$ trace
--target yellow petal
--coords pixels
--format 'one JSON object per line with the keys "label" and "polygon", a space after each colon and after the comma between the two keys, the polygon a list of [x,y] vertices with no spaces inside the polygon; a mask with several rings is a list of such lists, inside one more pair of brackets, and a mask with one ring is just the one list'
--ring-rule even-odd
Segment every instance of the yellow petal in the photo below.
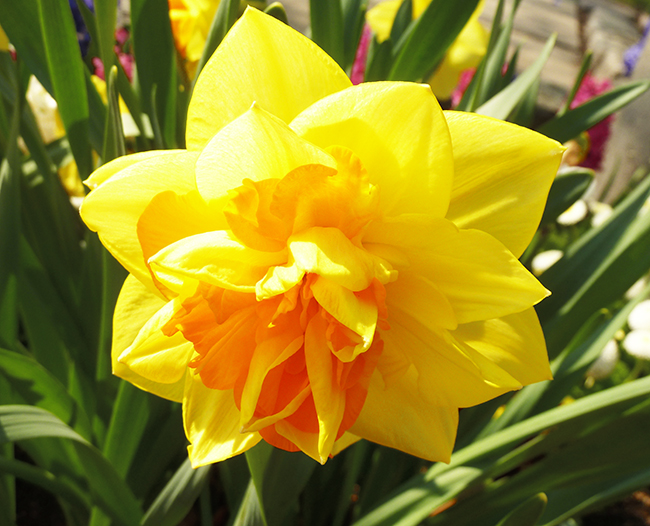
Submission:
{"label": "yellow petal", "polygon": [[430,280],[450,302],[459,324],[495,318],[522,311],[537,303],[547,296],[548,292],[537,280],[498,240],[479,230],[459,230],[451,222],[444,220],[421,224],[416,221],[397,221],[372,224],[367,234],[370,241],[401,246],[410,262],[409,272]]}
{"label": "yellow petal", "polygon": [[253,429],[257,430],[274,423],[278,420],[293,413],[308,395],[308,391],[295,398],[283,411],[268,418],[257,419],[254,426],[250,425],[257,407],[264,380],[270,371],[284,362],[301,348],[304,342],[303,333],[296,337],[294,331],[280,331],[274,330],[271,335],[259,343],[256,347],[251,360],[241,399],[241,425],[248,430]]}
{"label": "yellow petal", "polygon": [[398,310],[426,325],[433,321],[438,328],[455,329],[458,325],[453,308],[448,299],[431,280],[408,271],[401,271],[397,280],[386,287],[387,303],[390,312]]}
{"label": "yellow petal", "polygon": [[0,51],[8,51],[9,49],[9,41],[7,36],[3,29],[0,26]]}
{"label": "yellow petal", "polygon": [[368,288],[373,279],[377,279],[383,284],[393,281],[396,277],[396,272],[384,261],[355,246],[340,230],[333,228],[314,227],[295,235],[291,236],[288,241],[289,249],[298,267],[306,272],[314,273],[354,292]]}
{"label": "yellow petal", "polygon": [[442,62],[435,72],[428,81],[434,94],[441,100],[449,99],[458,83],[462,72],[467,69],[476,68],[480,63],[487,50],[489,35],[478,20],[478,15],[482,9],[481,3],[456,39],[449,48]]}
{"label": "yellow petal", "polygon": [[392,347],[408,357],[418,373],[417,384],[420,395],[430,404],[437,406],[468,407],[482,403],[506,392],[521,388],[522,384],[512,377],[508,372],[473,349],[454,340],[446,331],[438,332],[400,313],[393,313],[390,330],[381,333],[386,348]]}
{"label": "yellow petal", "polygon": [[337,164],[330,155],[297,136],[284,122],[265,111],[255,104],[252,108],[220,130],[205,147],[196,163],[196,182],[200,193],[207,201],[223,195],[229,190],[240,186],[245,178],[257,181],[272,178],[280,179],[299,166],[310,164],[321,164],[335,168]]}
{"label": "yellow petal", "polygon": [[335,61],[310,40],[281,22],[252,8],[248,9],[226,36],[204,68],[196,84],[188,110],[186,141],[188,149],[202,148],[224,126],[249,109],[253,102],[258,102],[260,106],[286,122],[290,122],[300,112],[321,98],[351,86],[351,82]]}
{"label": "yellow petal", "polygon": [[181,195],[196,189],[194,181],[194,166],[198,154],[194,152],[172,151],[157,154],[126,167],[109,179],[105,179],[102,184],[90,193],[84,200],[80,210],[82,218],[90,229],[97,232],[102,243],[120,262],[131,273],[143,283],[150,283],[154,289],[144,258],[137,231],[138,222],[143,212],[155,196],[162,192],[171,190]]}
{"label": "yellow petal", "polygon": [[377,39],[380,43],[388,39],[390,35],[393,23],[401,3],[401,0],[388,0],[378,4],[366,12],[366,21],[370,26]]}
{"label": "yellow petal", "polygon": [[305,271],[293,263],[291,264],[273,267],[268,270],[266,275],[256,284],[255,292],[258,300],[266,299],[286,292],[301,281],[305,273]]}
{"label": "yellow petal", "polygon": [[385,388],[379,372],[375,372],[372,378],[365,403],[359,417],[350,429],[353,434],[377,443],[432,461],[449,462],[455,439],[458,420],[458,409],[454,407],[430,405],[420,394],[417,387],[417,373],[412,366],[406,373],[389,387]]}
{"label": "yellow petal", "polygon": [[127,366],[133,372],[147,379],[160,383],[170,384],[177,382],[185,377],[187,365],[191,358],[194,351],[193,344],[185,339],[180,331],[169,338],[162,332],[162,328],[180,307],[183,298],[179,297],[167,303],[147,321],[139,332],[133,343],[120,354],[116,361]]}
{"label": "yellow petal", "polygon": [[286,252],[263,252],[248,248],[234,239],[225,231],[217,231],[190,236],[164,248],[149,260],[152,271],[161,282],[172,290],[177,291],[186,279],[203,281],[223,288],[245,292],[254,292],[256,283],[263,278],[270,266],[282,264],[286,261]]}
{"label": "yellow petal", "polygon": [[254,432],[246,433],[240,433],[240,421],[239,412],[235,404],[232,391],[224,391],[205,387],[198,375],[189,374],[183,402],[183,416],[185,432],[191,444],[188,448],[189,456],[194,468],[208,464],[221,461],[247,451],[261,440],[260,434]]}
{"label": "yellow petal", "polygon": [[122,363],[117,360],[124,350],[131,346],[140,331],[147,321],[167,303],[153,293],[133,276],[129,275],[124,283],[116,304],[113,322],[112,360],[113,374],[132,383],[141,389],[148,391],[158,396],[179,402],[183,399],[185,377],[172,384],[153,381],[141,376]]}
{"label": "yellow petal", "polygon": [[438,103],[427,85],[391,82],[378,82],[359,85],[321,100],[297,116],[290,125],[300,136],[322,148],[336,145],[346,147],[358,156],[368,172],[370,183],[379,187],[381,208],[384,214],[395,215],[402,213],[423,213],[442,218],[447,211],[453,176],[453,162],[446,122]]}
{"label": "yellow petal", "polygon": [[487,117],[463,112],[445,112],[452,138],[455,168],[454,186],[447,218],[463,228],[474,228],[485,231],[498,239],[517,257],[521,255],[529,243],[541,219],[549,190],[560,163],[563,147],[555,141],[528,129]]}
{"label": "yellow petal", "polygon": [[332,355],[328,347],[326,338],[327,322],[322,316],[316,315],[310,321],[306,330],[304,348],[306,365],[319,424],[318,447],[319,463],[324,464],[332,451],[345,411],[345,392],[335,388],[334,374],[332,361],[336,359]]}
{"label": "yellow petal", "polygon": [[145,262],[162,249],[179,240],[201,233],[223,229],[228,227],[223,211],[223,203],[226,199],[206,203],[195,189],[183,195],[179,195],[171,191],[165,191],[155,195],[140,216],[137,227],[138,237]]}
{"label": "yellow petal", "polygon": [[311,290],[317,302],[339,322],[361,336],[363,343],[355,347],[344,350],[335,354],[341,361],[350,362],[360,353],[368,349],[372,343],[377,323],[378,310],[375,301],[365,301],[346,288],[331,282],[319,276],[311,285]]}
{"label": "yellow petal", "polygon": [[331,453],[332,456],[336,455],[351,445],[361,440],[361,438],[349,432],[345,432],[335,443]]}
{"label": "yellow petal", "polygon": [[544,338],[535,310],[531,308],[522,312],[496,319],[460,325],[452,334],[455,339],[473,348],[506,371],[524,385],[552,379]]}
{"label": "yellow petal", "polygon": [[[160,150],[150,150],[120,157],[117,158],[101,166],[92,173],[89,178],[84,181],[85,185],[92,190],[105,182],[109,178],[118,174],[127,167],[147,159],[161,155]],[[167,153],[173,153],[168,151]]]}

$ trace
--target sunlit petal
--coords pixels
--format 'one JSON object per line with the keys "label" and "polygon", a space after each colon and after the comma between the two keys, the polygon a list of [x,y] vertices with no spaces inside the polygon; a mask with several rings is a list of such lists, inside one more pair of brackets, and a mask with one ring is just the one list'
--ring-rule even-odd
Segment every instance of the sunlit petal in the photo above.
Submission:
{"label": "sunlit petal", "polygon": [[504,244],[516,257],[520,256],[528,245],[541,219],[549,190],[560,162],[563,148],[559,143],[525,128],[486,117],[464,112],[445,112],[452,138],[455,170],[454,186],[447,218],[463,228],[475,228],[491,234]]}
{"label": "sunlit petal", "polygon": [[361,161],[368,172],[370,182],[380,188],[382,211],[386,214],[395,215],[406,212],[427,214],[441,218],[447,210],[454,170],[450,147],[447,141],[447,126],[439,105],[428,86],[409,83],[377,82],[359,85],[326,98],[313,105],[296,117],[290,126],[302,137],[322,148],[337,145],[350,149]]}
{"label": "sunlit petal", "polygon": [[216,132],[249,109],[253,102],[288,123],[300,112],[323,97],[349,87],[351,82],[335,61],[310,40],[281,22],[249,7],[242,17],[231,29],[204,68],[196,84],[188,111],[186,139],[188,148],[193,150],[204,147]]}
{"label": "sunlit petal", "polygon": [[198,375],[189,374],[183,401],[183,417],[185,428],[185,432],[191,444],[188,448],[191,461],[194,468],[207,464],[221,461],[241,453],[251,448],[261,440],[261,436],[257,433],[240,433],[239,411],[234,402],[232,392],[207,388],[201,381]]}

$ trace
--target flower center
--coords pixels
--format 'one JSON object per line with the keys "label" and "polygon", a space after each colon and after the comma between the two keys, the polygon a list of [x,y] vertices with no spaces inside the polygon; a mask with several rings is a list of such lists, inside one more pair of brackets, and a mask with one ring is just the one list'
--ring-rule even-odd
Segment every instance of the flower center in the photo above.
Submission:
{"label": "flower center", "polygon": [[337,161],[337,170],[321,165],[301,166],[282,179],[245,180],[243,185],[231,191],[224,212],[234,238],[250,249],[261,252],[286,253],[286,264],[269,267],[266,276],[256,284],[255,293],[238,291],[202,282],[193,294],[183,301],[163,330],[169,337],[179,331],[194,344],[196,354],[189,364],[209,388],[233,391],[234,400],[241,413],[242,432],[258,431],[267,442],[284,449],[310,451],[315,458],[323,459],[330,455],[335,442],[355,421],[365,401],[368,386],[383,347],[377,328],[387,329],[384,285],[396,278],[396,273],[386,261],[364,250],[361,240],[366,225],[378,216],[378,195],[358,158],[342,148],[332,148],[329,152]]}

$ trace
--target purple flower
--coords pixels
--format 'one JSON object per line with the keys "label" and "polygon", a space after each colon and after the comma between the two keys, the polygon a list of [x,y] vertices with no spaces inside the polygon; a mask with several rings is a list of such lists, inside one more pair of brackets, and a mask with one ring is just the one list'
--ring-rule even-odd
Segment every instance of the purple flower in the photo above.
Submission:
{"label": "purple flower", "polygon": [[[83,57],[87,53],[90,42],[90,35],[87,29],[76,0],[69,0],[70,7],[73,15],[77,36]],[[94,7],[93,0],[78,0],[83,2],[87,8],[94,12]]]}

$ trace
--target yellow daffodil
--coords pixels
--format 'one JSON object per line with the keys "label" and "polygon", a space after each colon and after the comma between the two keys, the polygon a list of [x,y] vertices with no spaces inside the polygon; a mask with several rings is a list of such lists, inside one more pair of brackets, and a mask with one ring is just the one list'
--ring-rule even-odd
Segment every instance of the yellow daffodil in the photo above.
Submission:
{"label": "yellow daffodil", "polygon": [[[485,54],[487,50],[489,35],[479,22],[479,16],[483,9],[485,1],[481,0],[477,8],[448,50],[443,60],[428,81],[436,97],[444,100],[449,99],[460,78],[461,73],[467,69],[477,67]],[[394,20],[402,0],[388,0],[377,5],[368,11],[366,18],[368,23],[380,42],[385,40],[389,37]],[[412,7],[413,20],[418,18],[430,4],[432,0],[413,0]]]}
{"label": "yellow daffodil", "polygon": [[116,304],[112,358],[114,373],[148,391],[181,403],[193,466],[219,461],[247,450],[261,440],[288,451],[301,450],[321,463],[361,437],[431,460],[449,460],[455,437],[459,407],[470,407],[526,384],[551,378],[543,337],[533,306],[549,293],[517,260],[534,234],[563,151],[561,145],[530,130],[482,116],[455,112],[443,113],[428,85],[382,81],[354,86],[337,64],[312,42],[279,21],[249,8],[228,34],[199,76],[188,111],[186,150],[150,151],[119,158],[96,170],[87,182],[92,190],[80,209],[85,222],[130,272]]}
{"label": "yellow daffodil", "polygon": [[169,0],[169,13],[172,26],[172,31],[179,53],[189,62],[197,62],[200,58],[209,33],[211,24],[219,4],[219,0]]}

